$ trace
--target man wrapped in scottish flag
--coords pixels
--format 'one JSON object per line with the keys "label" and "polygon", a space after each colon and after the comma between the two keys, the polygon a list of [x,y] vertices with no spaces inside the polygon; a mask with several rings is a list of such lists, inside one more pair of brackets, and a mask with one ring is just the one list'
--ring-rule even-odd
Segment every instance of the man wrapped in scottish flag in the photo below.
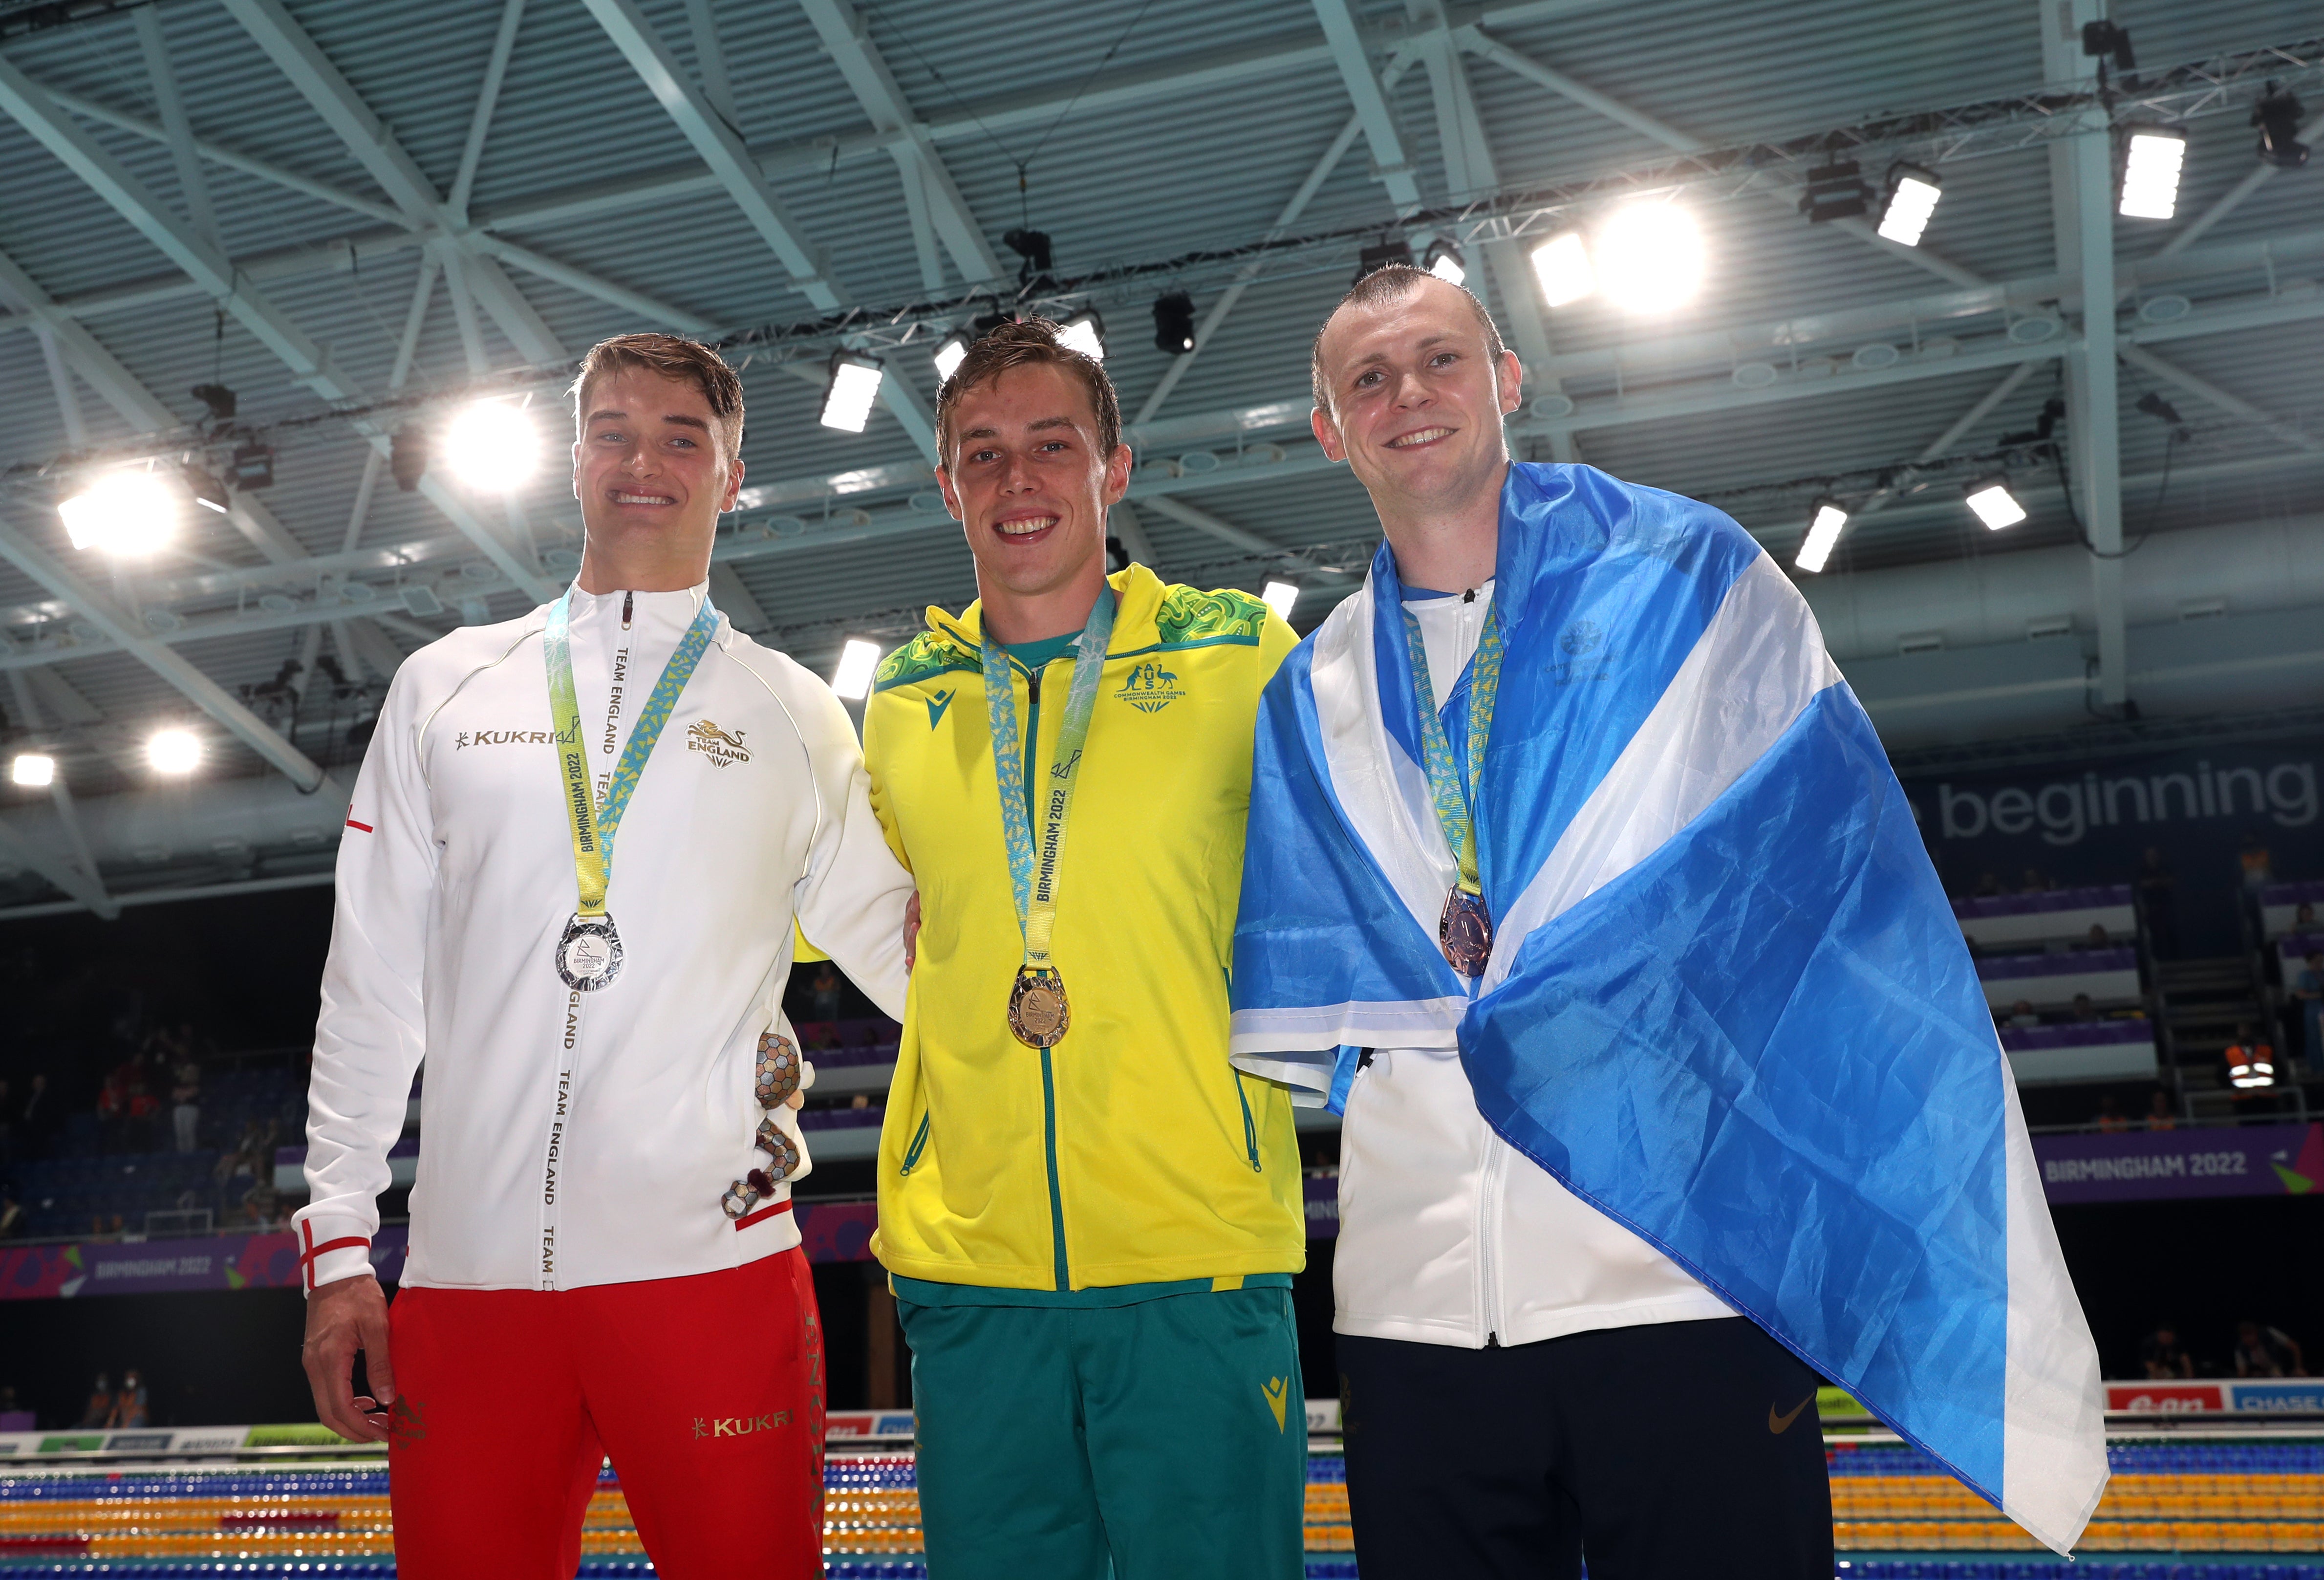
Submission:
{"label": "man wrapped in scottish flag", "polygon": [[1366,1577],[1551,1575],[1637,1580],[1707,1574],[1821,1580],[1833,1572],[1830,1496],[1814,1399],[1821,1373],[2050,1546],[2068,1549],[2097,1505],[2107,1477],[2097,1355],[2049,1219],[2012,1082],[1961,938],[1877,736],[1828,656],[1803,598],[1752,540],[1718,511],[1578,466],[1511,463],[1502,431],[1523,373],[1474,297],[1414,269],[1390,266],[1363,278],[1316,338],[1314,432],[1368,488],[1387,536],[1368,578],[1282,666],[1261,705],[1232,982],[1234,1062],[1343,1112],[1335,1319],[1358,1561]]}

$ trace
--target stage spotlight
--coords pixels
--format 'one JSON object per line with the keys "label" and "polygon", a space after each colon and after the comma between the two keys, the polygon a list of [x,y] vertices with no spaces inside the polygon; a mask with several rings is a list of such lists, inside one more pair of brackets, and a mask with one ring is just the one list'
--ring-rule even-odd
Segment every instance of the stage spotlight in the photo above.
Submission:
{"label": "stage spotlight", "polygon": [[2135,404],[2135,409],[2176,429],[2184,427],[2184,419],[2176,407],[2157,392],[2151,391],[2140,396]]}
{"label": "stage spotlight", "polygon": [[2118,212],[2130,217],[2166,220],[2172,217],[2188,140],[2182,129],[2142,125],[2130,129],[2122,179]]}
{"label": "stage spotlight", "polygon": [[1264,584],[1261,598],[1279,618],[1288,621],[1301,594],[1301,587],[1288,581],[1272,579]]}
{"label": "stage spotlight", "polygon": [[967,355],[973,339],[966,331],[954,330],[939,342],[932,356],[932,362],[938,374],[940,384],[948,380]]}
{"label": "stage spotlight", "polygon": [[60,503],[59,510],[75,550],[98,548],[116,556],[142,555],[158,549],[172,535],[180,518],[180,501],[175,492],[157,475],[139,468],[113,472],[97,478],[81,493]]}
{"label": "stage spotlight", "polygon": [[1834,159],[1831,162],[1811,169],[1807,173],[1805,189],[1797,205],[1812,224],[1862,217],[1869,207],[1870,190],[1861,178],[1860,165],[1855,161]]}
{"label": "stage spotlight", "polygon": [[210,421],[220,424],[232,420],[236,413],[238,402],[235,392],[221,384],[212,383],[194,386],[189,393],[205,406]]}
{"label": "stage spotlight", "polygon": [[1588,297],[1597,290],[1597,281],[1587,243],[1580,231],[1567,231],[1555,236],[1531,251],[1530,259],[1546,305],[1554,309]]}
{"label": "stage spotlight", "polygon": [[55,759],[44,753],[28,753],[19,754],[14,758],[11,766],[11,781],[21,787],[38,788],[48,787],[53,783],[56,772]]}
{"label": "stage spotlight", "polygon": [[1811,522],[1801,550],[1795,559],[1797,568],[1818,574],[1823,570],[1829,557],[1849,517],[1846,509],[1832,498],[1825,497],[1816,500],[1812,507]]}
{"label": "stage spotlight", "polygon": [[235,448],[231,457],[230,471],[234,485],[247,490],[262,490],[271,486],[274,479],[274,451],[264,444],[252,443]]}
{"label": "stage spotlight", "polygon": [[469,405],[454,419],[444,435],[444,460],[453,475],[470,488],[492,492],[511,493],[532,476],[540,459],[539,437],[532,423],[517,405],[505,401],[481,401]]}
{"label": "stage spotlight", "polygon": [[1997,531],[2018,523],[2027,519],[2027,512],[2008,488],[2005,477],[1995,476],[1973,482],[1966,493],[1966,503],[1988,529]]}
{"label": "stage spotlight", "polygon": [[1442,239],[1430,243],[1424,255],[1424,266],[1429,273],[1455,285],[1462,285],[1466,278],[1467,267],[1462,252],[1454,244]]}
{"label": "stage spotlight", "polygon": [[1922,167],[1901,162],[1891,167],[1887,178],[1887,195],[1877,232],[1881,238],[1906,246],[1917,246],[1942,192],[1937,174]]}
{"label": "stage spotlight", "polygon": [[884,378],[883,365],[874,357],[840,350],[830,359],[828,381],[817,420],[824,426],[853,433],[862,433]]}
{"label": "stage spotlight", "polygon": [[1094,310],[1084,310],[1065,319],[1058,336],[1059,344],[1064,347],[1076,351],[1102,363],[1106,356],[1102,319]]}
{"label": "stage spotlight", "polygon": [[149,765],[158,772],[172,775],[190,773],[201,763],[204,748],[199,738],[190,731],[180,728],[168,728],[157,732],[147,740],[146,748]]}
{"label": "stage spotlight", "polygon": [[216,475],[201,466],[189,464],[185,468],[185,476],[190,494],[197,504],[218,513],[227,513],[230,509],[230,499],[226,485]]}
{"label": "stage spotlight", "polygon": [[1618,303],[1634,313],[1670,310],[1692,299],[1701,286],[1704,263],[1702,237],[1692,212],[1673,203],[1651,200],[1633,203],[1617,211],[1598,234],[1595,258],[1600,281]]}
{"label": "stage spotlight", "polygon": [[844,700],[860,700],[867,695],[882,651],[878,644],[868,640],[850,638],[846,641],[831,680],[834,692]]}
{"label": "stage spotlight", "polygon": [[391,474],[399,490],[405,493],[415,492],[425,475],[429,462],[429,448],[426,430],[416,425],[406,425],[392,436],[390,457]]}
{"label": "stage spotlight", "polygon": [[2272,82],[2254,111],[2250,124],[2262,129],[2255,152],[2263,162],[2285,169],[2300,168],[2309,160],[2310,149],[2296,138],[2305,110],[2297,97]]}
{"label": "stage spotlight", "polygon": [[1159,350],[1170,355],[1185,355],[1195,350],[1194,317],[1191,297],[1185,291],[1171,291],[1157,297],[1152,308],[1156,329],[1155,344]]}
{"label": "stage spotlight", "polygon": [[1391,265],[1410,266],[1413,263],[1413,254],[1407,241],[1399,236],[1360,249],[1358,267],[1351,284],[1358,282],[1379,269]]}
{"label": "stage spotlight", "polygon": [[1003,233],[1003,243],[1024,260],[1020,267],[1020,282],[1036,273],[1047,273],[1052,266],[1052,242],[1047,233],[1028,228],[1014,228]]}

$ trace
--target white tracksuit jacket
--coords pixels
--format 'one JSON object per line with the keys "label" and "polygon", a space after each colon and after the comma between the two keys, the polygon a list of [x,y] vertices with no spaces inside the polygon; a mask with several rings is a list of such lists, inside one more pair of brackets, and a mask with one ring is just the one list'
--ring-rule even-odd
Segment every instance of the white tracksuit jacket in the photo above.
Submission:
{"label": "white tracksuit jacket", "polygon": [[[1356,1074],[1345,1101],[1338,1190],[1341,1224],[1334,1260],[1336,1333],[1471,1348],[1532,1343],[1581,1332],[1657,1323],[1721,1318],[1737,1314],[1665,1254],[1582,1199],[1493,1132],[1482,1118],[1457,1052],[1381,1049]],[[1489,581],[1475,599],[1418,596],[1406,601],[1420,627],[1439,708],[1473,654],[1492,599]]]}
{"label": "white tracksuit jacket", "polygon": [[[650,756],[617,832],[607,904],[627,953],[618,979],[592,993],[567,989],[551,955],[578,901],[553,740],[542,641],[545,606],[515,622],[457,631],[407,659],[390,687],[349,809],[337,864],[335,927],[323,981],[308,1123],[309,1206],[295,1215],[302,1249],[372,1237],[415,1071],[427,1059],[406,1284],[437,1288],[553,1289],[689,1275],[740,1266],[799,1243],[785,1185],[740,1227],[719,1206],[727,1185],[766,1160],[753,1146],[756,1039],[771,1026],[789,1034],[779,1006],[793,955],[793,919],[890,1016],[903,1012],[902,913],[912,884],[882,840],[851,721],[824,681],[721,623]],[[683,592],[573,595],[571,648],[581,724],[600,786],[707,587]],[[309,1287],[368,1270],[359,1243],[313,1257]]]}

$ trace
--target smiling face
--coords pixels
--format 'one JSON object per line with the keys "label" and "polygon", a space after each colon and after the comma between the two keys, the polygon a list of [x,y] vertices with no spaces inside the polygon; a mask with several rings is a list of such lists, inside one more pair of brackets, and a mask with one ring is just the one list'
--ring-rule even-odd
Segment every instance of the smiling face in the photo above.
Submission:
{"label": "smiling face", "polygon": [[1313,430],[1329,458],[1347,461],[1387,518],[1425,515],[1471,503],[1480,492],[1497,493],[1508,457],[1501,420],[1521,403],[1522,365],[1512,352],[1495,356],[1470,301],[1457,287],[1425,278],[1405,294],[1378,302],[1350,302],[1328,324],[1318,347],[1319,386],[1328,402],[1313,412]]}
{"label": "smiling face", "polygon": [[1084,602],[1057,631],[1010,632],[1008,612],[1061,600],[1085,585],[1093,600],[1104,571],[1105,512],[1127,492],[1131,451],[1125,444],[1102,451],[1097,418],[1087,386],[1062,366],[1038,363],[1014,367],[958,395],[945,442],[951,460],[936,473],[947,509],[963,524],[988,611],[1000,615],[995,633],[1004,641],[1031,640],[1076,628],[1088,609]]}
{"label": "smiling face", "polygon": [[732,453],[733,437],[696,384],[633,367],[619,367],[592,381],[583,394],[579,436],[574,447],[573,490],[582,507],[586,535],[582,584],[586,591],[671,590],[694,586],[705,576],[718,514],[733,507],[744,471]]}

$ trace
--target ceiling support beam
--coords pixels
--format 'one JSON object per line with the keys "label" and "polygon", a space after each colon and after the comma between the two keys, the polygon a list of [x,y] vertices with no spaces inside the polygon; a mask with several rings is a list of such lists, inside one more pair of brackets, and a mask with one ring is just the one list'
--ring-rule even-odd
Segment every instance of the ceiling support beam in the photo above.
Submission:
{"label": "ceiling support beam", "polygon": [[[2098,690],[2103,705],[2118,709],[2129,700],[2126,618],[2122,590],[2122,496],[2114,232],[2113,141],[2103,108],[2077,111],[2089,122],[2083,134],[2052,141],[2048,154],[2060,272],[2079,284],[2083,307],[2081,337],[2066,350],[2064,365],[2069,442],[2073,481],[2080,496],[2079,514],[2089,547],[2098,651]],[[2082,25],[2103,19],[2105,0],[2037,0],[2045,80],[2082,79],[2095,83],[2097,64],[2080,47]]]}
{"label": "ceiling support beam", "polygon": [[[1131,420],[1134,425],[1152,420],[1178,383],[1206,347],[1265,266],[1262,261],[1255,260],[1240,267],[1232,282],[1210,306],[1196,328],[1194,351],[1171,358],[1162,375]],[[1277,216],[1269,238],[1280,235],[1299,217],[1362,133],[1362,114],[1352,113]],[[1392,88],[1410,64],[1411,51],[1399,48],[1382,73],[1382,88]]]}
{"label": "ceiling support beam", "polygon": [[[1231,546],[1253,554],[1296,559],[1301,552],[1252,533],[1197,507],[1168,495],[1141,494],[1139,506],[1148,508]],[[1312,584],[1318,587],[1347,587],[1354,584],[1341,573],[1315,570],[1309,574]]]}
{"label": "ceiling support beam", "polygon": [[[410,227],[438,229],[446,238],[438,245],[459,251],[462,272],[477,300],[525,360],[534,364],[561,362],[568,356],[547,324],[493,260],[469,240],[462,217],[450,208],[381,118],[360,97],[336,66],[292,17],[281,0],[221,0],[226,7],[399,208]],[[471,125],[470,144],[481,149],[481,128]],[[489,102],[480,103],[476,120],[488,120]],[[513,30],[504,11],[503,32],[512,39]],[[496,97],[497,81],[487,81],[488,93]]]}
{"label": "ceiling support beam", "polygon": [[1125,499],[1111,507],[1107,517],[1110,533],[1119,540],[1130,559],[1159,573],[1162,569],[1158,556],[1134,506]]}
{"label": "ceiling support beam", "polygon": [[[1518,76],[1630,128],[1675,152],[1690,153],[1704,151],[1711,144],[1599,91],[1495,39],[1474,24],[1456,30],[1462,47]],[[1979,276],[1921,246],[1906,247],[1877,236],[1875,228],[1859,218],[1828,222],[1829,226],[1904,262],[1964,287],[1982,283]],[[1797,219],[1796,189],[1766,189],[1766,197]]]}
{"label": "ceiling support beam", "polygon": [[[300,381],[327,400],[359,400],[363,391],[331,363],[328,355],[216,249],[156,204],[143,186],[112,156],[64,115],[39,86],[0,58],[0,110],[11,115],[110,206],[236,319]],[[420,491],[515,585],[541,602],[556,596],[551,585],[526,565],[438,479],[424,476]],[[391,443],[388,433],[366,420],[355,423],[375,448],[384,452]],[[115,391],[97,383],[99,393],[141,403],[152,399],[130,379],[131,387]],[[175,416],[154,402],[159,413],[155,427],[175,426]],[[84,331],[83,346],[102,350]],[[104,353],[97,365],[120,365]],[[74,342],[60,333],[60,341],[69,352]]]}
{"label": "ceiling support beam", "polygon": [[290,779],[304,792],[311,792],[330,782],[325,771],[272,729],[260,717],[173,648],[154,640],[125,614],[12,526],[0,525],[0,555],[54,596],[76,609],[115,645],[161,677],[230,733]]}
{"label": "ceiling support beam", "polygon": [[888,147],[908,193],[916,183],[929,222],[964,281],[973,285],[998,278],[1002,269],[919,116],[913,109],[867,31],[862,17],[847,0],[798,0],[801,6],[856,99],[880,132],[894,137]]}
{"label": "ceiling support beam", "polygon": [[45,324],[34,329],[69,447],[78,451],[90,443],[85,417],[70,370],[60,355],[54,330]]}
{"label": "ceiling support beam", "polygon": [[2324,440],[2250,403],[2136,344],[2125,339],[2116,349],[2124,361],[2199,398],[2218,410],[2246,420],[2292,447],[2311,452],[2324,451]]}
{"label": "ceiling support beam", "polygon": [[[1499,189],[1501,180],[1457,36],[1447,28],[1435,34],[1425,53],[1450,194],[1456,199]],[[1536,393],[1562,393],[1552,369],[1553,349],[1531,270],[1517,242],[1499,237],[1484,244],[1482,262],[1489,265],[1510,340]],[[1554,460],[1569,463],[1579,459],[1572,431],[1562,429],[1549,435]],[[1407,0],[1417,19],[1444,23],[1440,0]]]}
{"label": "ceiling support beam", "polygon": [[194,147],[194,134],[182,103],[162,32],[157,6],[139,5],[132,13],[140,48],[162,126],[166,132],[186,211],[197,232],[216,245],[219,234],[208,185]]}
{"label": "ceiling support beam", "polygon": [[821,254],[770,186],[738,133],[688,79],[634,0],[582,0],[595,18],[787,272],[788,287],[825,311],[837,310],[844,302]]}
{"label": "ceiling support beam", "polygon": [[[896,365],[888,365],[880,383],[879,398],[930,467],[938,462],[938,448],[933,407]],[[806,383],[820,386],[827,381],[827,372],[822,365],[801,362],[788,362],[778,365],[784,371]]]}
{"label": "ceiling support beam", "polygon": [[502,15],[471,119],[469,130],[454,182],[442,207],[465,227],[468,203],[522,17],[526,0],[504,0]]}
{"label": "ceiling support beam", "polygon": [[[89,849],[66,777],[59,772],[50,783],[51,800],[69,846],[69,863],[59,863],[11,830],[5,840],[12,855],[105,919],[116,919],[120,908],[105,892],[97,862]],[[44,725],[29,677],[25,671],[10,671],[9,679],[20,724],[32,733],[36,743]]]}
{"label": "ceiling support beam", "polygon": [[1422,199],[1416,172],[1385,93],[1370,64],[1368,46],[1347,0],[1312,0],[1333,60],[1353,106],[1372,156],[1372,176],[1383,186],[1400,216],[1419,208]]}
{"label": "ceiling support beam", "polygon": [[[1916,463],[1932,462],[1947,456],[2031,376],[2038,364],[2028,362],[2015,366],[1914,457]],[[1847,529],[1852,530],[1862,521],[1883,511],[1896,496],[1895,488],[1879,487],[1849,510]],[[1808,523],[1801,523],[1801,534],[1803,539]]]}

